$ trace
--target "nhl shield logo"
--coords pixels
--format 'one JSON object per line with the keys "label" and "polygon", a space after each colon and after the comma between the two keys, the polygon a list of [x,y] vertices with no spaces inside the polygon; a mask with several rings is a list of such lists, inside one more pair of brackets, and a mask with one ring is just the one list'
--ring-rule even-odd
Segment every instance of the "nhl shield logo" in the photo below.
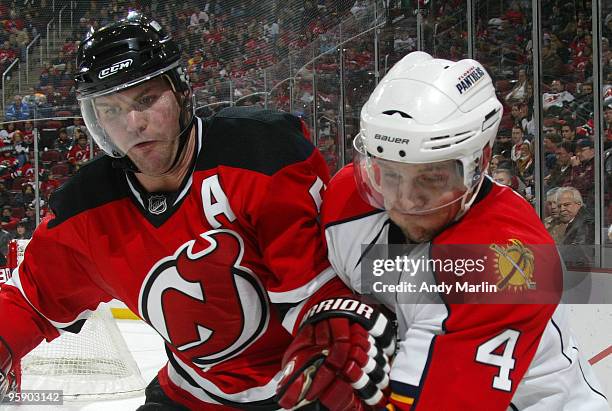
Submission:
{"label": "nhl shield logo", "polygon": [[162,195],[154,195],[149,198],[148,211],[153,214],[158,215],[164,213],[167,209],[167,204],[166,197]]}

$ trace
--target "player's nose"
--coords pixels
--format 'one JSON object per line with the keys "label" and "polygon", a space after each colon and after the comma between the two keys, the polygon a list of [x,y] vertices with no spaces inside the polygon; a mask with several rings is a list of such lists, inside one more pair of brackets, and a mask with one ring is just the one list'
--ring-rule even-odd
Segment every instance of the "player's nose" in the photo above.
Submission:
{"label": "player's nose", "polygon": [[128,132],[138,132],[142,131],[146,128],[147,124],[147,117],[145,113],[141,111],[135,110],[131,110],[126,117],[126,124]]}
{"label": "player's nose", "polygon": [[417,211],[422,209],[428,202],[427,198],[424,193],[412,184],[405,183],[398,188],[397,205],[399,209],[407,211]]}

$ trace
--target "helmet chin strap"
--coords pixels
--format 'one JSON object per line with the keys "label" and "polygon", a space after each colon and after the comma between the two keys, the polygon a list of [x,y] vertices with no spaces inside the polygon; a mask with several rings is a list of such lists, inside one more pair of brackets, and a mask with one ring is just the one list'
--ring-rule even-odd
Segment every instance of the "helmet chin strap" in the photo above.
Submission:
{"label": "helmet chin strap", "polygon": [[[485,177],[483,172],[480,178],[480,180],[476,187],[472,190],[468,190],[463,196],[461,203],[461,207],[459,211],[453,220],[455,222],[462,218],[469,210],[477,197],[480,189],[483,183]],[[472,194],[469,200],[467,199],[470,194]]]}

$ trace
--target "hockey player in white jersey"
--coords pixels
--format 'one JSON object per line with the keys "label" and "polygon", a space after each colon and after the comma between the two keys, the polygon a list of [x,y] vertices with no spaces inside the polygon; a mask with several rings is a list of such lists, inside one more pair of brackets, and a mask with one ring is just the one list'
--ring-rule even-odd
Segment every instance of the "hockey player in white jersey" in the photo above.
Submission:
{"label": "hockey player in white jersey", "polygon": [[[558,305],[564,267],[551,238],[530,205],[509,188],[497,184],[485,175],[502,113],[490,76],[475,60],[452,61],[436,59],[423,52],[413,52],[396,64],[374,91],[361,111],[361,132],[354,138],[355,159],[332,179],[323,200],[323,217],[330,260],[337,273],[356,291],[372,294],[395,310],[399,321],[399,349],[391,370],[391,395],[387,410],[449,411],[506,410],[537,411],[566,410],[597,411],[609,410],[608,404],[589,364],[581,357],[578,345],[571,334],[563,305]],[[372,257],[386,254],[392,267],[394,260],[389,244],[415,245],[407,256],[413,262],[435,261],[436,253],[448,254],[456,246],[483,251],[483,270],[477,279],[491,279],[493,291],[482,288],[473,293],[406,292],[405,282],[439,286],[454,280],[463,285],[471,276],[459,272],[457,263],[451,274],[434,265],[422,265],[410,274],[405,264],[393,273],[386,264],[371,265]],[[394,283],[372,286],[374,279],[394,278]],[[462,261],[462,250],[449,260],[454,263]],[[374,274],[373,267],[383,272]]]}

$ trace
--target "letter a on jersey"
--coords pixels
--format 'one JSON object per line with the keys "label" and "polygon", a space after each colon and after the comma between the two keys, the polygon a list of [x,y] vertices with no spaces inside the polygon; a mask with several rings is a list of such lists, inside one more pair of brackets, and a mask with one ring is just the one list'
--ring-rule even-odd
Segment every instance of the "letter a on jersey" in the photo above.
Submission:
{"label": "letter a on jersey", "polygon": [[191,358],[194,363],[204,368],[237,355],[255,340],[265,330],[269,317],[269,308],[264,289],[251,270],[240,265],[244,251],[243,239],[234,231],[223,229],[210,231],[201,235],[202,240],[192,240],[180,246],[174,255],[161,260],[153,266],[143,283],[139,303],[142,317],[157,330],[167,342]]}
{"label": "letter a on jersey", "polygon": [[204,212],[208,223],[214,228],[220,228],[221,224],[215,217],[223,213],[230,222],[234,221],[236,218],[234,213],[230,207],[228,200],[219,182],[218,175],[215,174],[205,179],[202,183],[202,197]]}

